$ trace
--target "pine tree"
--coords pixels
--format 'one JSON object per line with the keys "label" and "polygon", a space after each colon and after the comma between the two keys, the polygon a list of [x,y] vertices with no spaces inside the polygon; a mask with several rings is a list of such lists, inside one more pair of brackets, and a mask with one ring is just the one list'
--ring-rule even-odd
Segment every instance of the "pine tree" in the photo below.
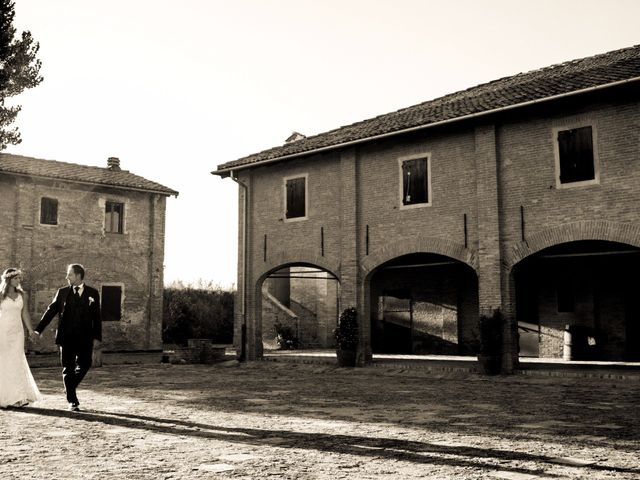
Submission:
{"label": "pine tree", "polygon": [[4,150],[8,145],[16,145],[22,141],[17,127],[11,127],[21,109],[20,105],[7,106],[5,103],[6,99],[20,94],[26,89],[37,86],[43,79],[39,74],[41,63],[36,57],[39,47],[39,43],[34,41],[29,31],[22,32],[20,38],[16,37],[16,30],[13,24],[15,13],[13,0],[0,0],[0,151]]}

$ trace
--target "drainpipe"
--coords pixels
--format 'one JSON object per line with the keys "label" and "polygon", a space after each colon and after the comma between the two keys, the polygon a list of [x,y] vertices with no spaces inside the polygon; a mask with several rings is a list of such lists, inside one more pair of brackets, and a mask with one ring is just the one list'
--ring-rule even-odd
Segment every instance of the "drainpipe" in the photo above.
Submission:
{"label": "drainpipe", "polygon": [[243,226],[242,235],[243,239],[242,254],[242,284],[241,313],[242,320],[241,329],[241,345],[240,354],[238,358],[239,361],[246,361],[247,351],[247,317],[246,308],[247,304],[246,300],[247,280],[247,262],[248,238],[247,234],[248,228],[248,219],[247,215],[248,209],[248,186],[244,183],[234,176],[234,171],[230,170],[230,178],[234,181],[244,190],[242,211],[243,221]]}

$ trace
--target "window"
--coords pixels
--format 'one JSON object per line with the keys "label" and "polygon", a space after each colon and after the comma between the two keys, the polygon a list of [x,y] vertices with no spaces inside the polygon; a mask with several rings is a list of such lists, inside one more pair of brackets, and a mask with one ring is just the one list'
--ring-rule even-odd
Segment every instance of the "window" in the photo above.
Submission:
{"label": "window", "polygon": [[559,178],[560,184],[566,184],[596,180],[596,169],[594,159],[594,154],[592,130],[592,126],[586,126],[565,130],[561,130],[557,132],[559,167]]}
{"label": "window", "polygon": [[53,198],[41,197],[40,216],[40,223],[47,225],[57,225],[58,221],[58,200]]}
{"label": "window", "polygon": [[121,320],[122,312],[121,313],[122,293],[122,286],[102,286],[101,321],[117,321]]}
{"label": "window", "polygon": [[558,313],[574,312],[575,304],[573,288],[570,281],[567,281],[557,286],[556,294],[557,296],[557,309]]}
{"label": "window", "polygon": [[300,176],[302,177],[289,178],[285,178],[285,193],[286,197],[285,214],[285,219],[302,219],[306,218],[306,176]]}
{"label": "window", "polygon": [[107,201],[105,205],[105,231],[113,233],[123,233],[123,224],[124,208],[124,204],[115,202]]}
{"label": "window", "polygon": [[401,206],[426,205],[430,205],[429,156],[421,156],[417,158],[400,159],[401,177]]}

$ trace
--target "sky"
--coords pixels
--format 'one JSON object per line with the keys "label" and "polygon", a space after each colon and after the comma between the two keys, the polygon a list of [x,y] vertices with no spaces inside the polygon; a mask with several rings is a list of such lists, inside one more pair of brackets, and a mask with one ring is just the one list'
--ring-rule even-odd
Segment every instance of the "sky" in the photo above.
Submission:
{"label": "sky", "polygon": [[21,131],[22,144],[7,147],[7,153],[105,167],[108,156],[119,157],[122,168],[181,192],[167,200],[165,259],[165,282],[210,283],[228,289],[235,285],[237,276],[238,218],[237,184],[210,174],[220,164],[282,144],[294,130],[309,136],[435,98],[499,78],[640,43],[640,0],[447,0],[182,0],[175,2],[160,0],[17,0],[15,25],[19,31],[29,30],[40,45],[43,83],[10,101],[23,107],[15,124]]}

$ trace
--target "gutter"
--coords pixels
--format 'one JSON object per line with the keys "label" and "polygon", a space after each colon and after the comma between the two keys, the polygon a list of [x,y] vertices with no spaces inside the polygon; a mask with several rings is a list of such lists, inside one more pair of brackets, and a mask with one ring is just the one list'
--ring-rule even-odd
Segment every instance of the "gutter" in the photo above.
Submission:
{"label": "gutter", "polygon": [[618,81],[565,93],[528,101],[462,116],[422,125],[411,127],[396,131],[380,134],[305,151],[241,165],[237,165],[210,172],[223,178],[228,176],[234,171],[265,165],[281,161],[322,152],[338,149],[412,132],[480,117],[546,102],[581,94],[597,91],[634,82],[640,80],[640,76]]}
{"label": "gutter", "polygon": [[242,288],[241,311],[242,320],[241,329],[241,344],[240,353],[238,357],[238,361],[246,361],[247,347],[246,349],[247,341],[247,297],[246,293],[247,289],[247,274],[248,228],[248,200],[249,190],[247,185],[234,176],[234,170],[229,170],[229,177],[239,185],[244,191],[242,217],[243,215],[243,227],[242,234],[243,238],[242,265]]}

